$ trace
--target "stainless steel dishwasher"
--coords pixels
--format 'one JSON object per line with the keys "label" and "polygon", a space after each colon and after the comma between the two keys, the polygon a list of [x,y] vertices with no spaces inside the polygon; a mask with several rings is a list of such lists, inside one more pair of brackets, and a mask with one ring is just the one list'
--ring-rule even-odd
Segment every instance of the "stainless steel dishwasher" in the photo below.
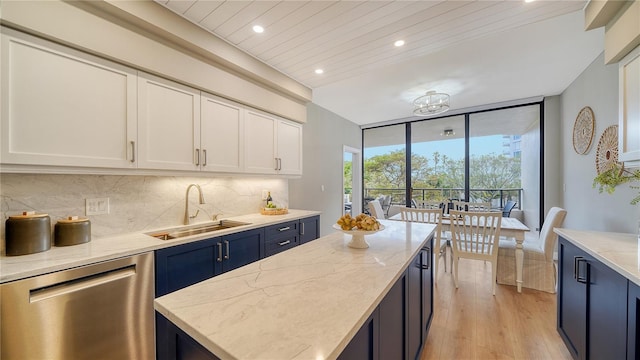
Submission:
{"label": "stainless steel dishwasher", "polygon": [[1,310],[0,329],[0,356],[3,360],[22,359],[155,359],[153,293],[153,253],[141,254],[16,281],[0,285],[0,306]]}

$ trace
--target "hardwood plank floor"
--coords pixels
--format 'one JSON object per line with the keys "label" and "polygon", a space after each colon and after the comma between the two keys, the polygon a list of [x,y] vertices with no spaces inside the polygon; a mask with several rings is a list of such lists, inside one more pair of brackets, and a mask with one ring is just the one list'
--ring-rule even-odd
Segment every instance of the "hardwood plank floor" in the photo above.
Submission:
{"label": "hardwood plank floor", "polygon": [[459,265],[459,288],[455,289],[451,268],[444,272],[443,258],[440,259],[438,279],[434,294],[434,316],[422,355],[420,360],[473,359],[572,359],[556,329],[556,295],[524,288],[521,294],[517,292],[516,287],[496,284],[496,295],[492,296],[491,279],[491,264],[461,258]]}

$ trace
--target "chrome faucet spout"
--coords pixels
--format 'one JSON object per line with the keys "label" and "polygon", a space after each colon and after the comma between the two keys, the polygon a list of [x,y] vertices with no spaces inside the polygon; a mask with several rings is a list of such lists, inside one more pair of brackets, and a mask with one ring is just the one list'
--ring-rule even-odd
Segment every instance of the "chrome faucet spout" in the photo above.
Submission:
{"label": "chrome faucet spout", "polygon": [[189,225],[190,221],[191,218],[195,218],[198,214],[200,210],[197,210],[195,215],[191,216],[189,213],[189,192],[192,187],[196,187],[198,191],[199,195],[199,204],[205,204],[205,202],[203,194],[201,188],[198,184],[190,184],[187,188],[186,192],[185,201],[185,206],[184,223],[185,225]]}

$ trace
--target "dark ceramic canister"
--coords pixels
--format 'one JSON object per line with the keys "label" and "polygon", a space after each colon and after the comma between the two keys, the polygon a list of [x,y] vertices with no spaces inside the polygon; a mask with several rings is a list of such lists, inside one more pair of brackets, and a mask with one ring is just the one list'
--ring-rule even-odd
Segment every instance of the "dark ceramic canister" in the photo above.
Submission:
{"label": "dark ceramic canister", "polygon": [[91,225],[89,219],[85,218],[79,218],[75,216],[60,220],[56,223],[54,233],[54,246],[67,246],[80,244],[89,242],[91,239]]}
{"label": "dark ceramic canister", "polygon": [[24,255],[45,251],[51,249],[51,228],[50,217],[46,214],[36,214],[33,212],[23,212],[23,215],[17,215],[9,216],[5,223],[5,247],[7,256]]}

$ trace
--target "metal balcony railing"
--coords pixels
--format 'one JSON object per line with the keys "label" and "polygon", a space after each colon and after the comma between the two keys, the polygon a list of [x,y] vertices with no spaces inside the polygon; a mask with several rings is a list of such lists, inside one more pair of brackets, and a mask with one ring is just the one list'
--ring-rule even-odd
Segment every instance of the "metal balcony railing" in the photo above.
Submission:
{"label": "metal balcony railing", "polygon": [[[522,196],[524,189],[520,188],[490,189],[476,189],[474,188],[469,191],[470,197],[469,201],[484,202],[491,202],[494,209],[502,209],[507,201],[511,200],[516,201],[516,209],[522,209]],[[413,188],[412,197],[413,200],[432,200],[437,201],[464,200],[464,188]],[[363,209],[366,209],[366,204],[371,200],[381,196],[391,195],[391,204],[396,205],[406,205],[405,189],[393,188],[364,188],[364,205]]]}

